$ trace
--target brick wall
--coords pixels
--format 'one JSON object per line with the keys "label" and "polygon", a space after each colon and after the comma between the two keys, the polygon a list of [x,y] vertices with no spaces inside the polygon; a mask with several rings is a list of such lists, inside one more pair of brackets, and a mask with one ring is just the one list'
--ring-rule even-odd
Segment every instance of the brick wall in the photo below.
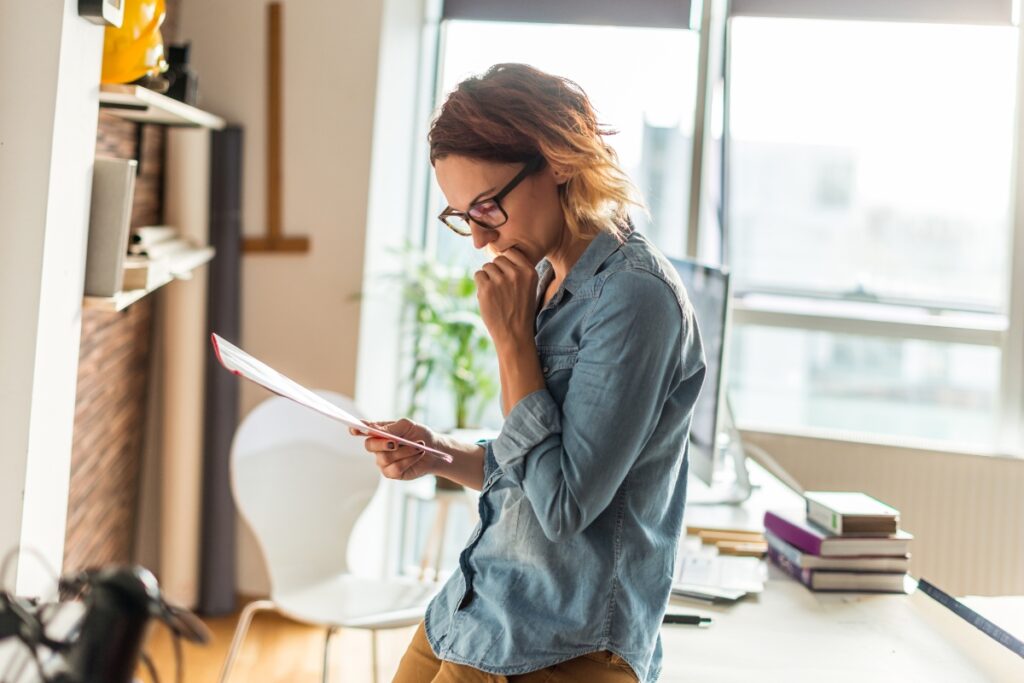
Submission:
{"label": "brick wall", "polygon": [[[117,314],[85,309],[83,313],[64,563],[64,572],[111,563],[126,563],[132,560],[140,485],[140,471],[145,423],[155,297],[146,297]],[[140,159],[131,223],[132,227],[162,223],[163,217],[162,199],[165,131],[161,126],[143,125],[139,154],[139,126],[101,110],[98,125],[96,155]],[[165,42],[173,41],[178,0],[167,0],[168,19],[164,26]]]}
{"label": "brick wall", "polygon": [[[154,297],[146,297],[118,314],[86,309],[83,314],[64,564],[65,573],[91,566],[131,562],[140,484],[140,471],[145,423]],[[160,126],[143,126],[141,169],[137,181],[131,223],[132,227],[162,222],[162,180],[165,131]],[[101,111],[97,141],[97,155],[136,159],[137,125]]]}

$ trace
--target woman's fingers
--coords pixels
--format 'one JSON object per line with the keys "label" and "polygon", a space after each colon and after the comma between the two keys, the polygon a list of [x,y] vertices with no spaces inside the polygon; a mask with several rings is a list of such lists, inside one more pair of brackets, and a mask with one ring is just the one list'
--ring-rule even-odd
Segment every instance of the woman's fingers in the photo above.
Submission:
{"label": "woman's fingers", "polygon": [[534,266],[530,263],[528,258],[517,247],[512,247],[503,252],[502,256],[518,267],[527,270],[535,270]]}
{"label": "woman's fingers", "polygon": [[[357,427],[349,427],[349,433],[355,436],[365,436],[364,448],[375,456],[376,464],[385,477],[393,479],[406,479],[420,476],[428,471],[420,463],[425,455],[422,449],[401,443],[396,440],[370,433]],[[365,421],[366,426],[376,431],[383,431],[401,438],[415,441],[420,444],[425,444],[423,428],[410,420],[404,418],[396,421],[378,422]]]}
{"label": "woman's fingers", "polygon": [[[409,438],[414,431],[415,424],[406,418],[395,421],[380,421],[376,422],[366,421],[365,424],[373,430],[386,432],[402,438]],[[365,430],[355,427],[349,427],[349,433],[354,436],[366,436],[370,438],[384,439],[384,437],[372,434]]]}
{"label": "woman's fingers", "polygon": [[379,451],[375,453],[375,460],[378,466],[382,469],[391,465],[399,463],[406,460],[418,458],[421,454],[414,449],[404,449],[400,452],[388,451]]}
{"label": "woman's fingers", "polygon": [[490,262],[484,264],[481,268],[481,272],[485,274],[490,281],[499,281],[507,276],[504,270],[494,262]]}
{"label": "woman's fingers", "polygon": [[411,451],[402,453],[388,452],[378,452],[375,457],[377,466],[385,477],[396,479],[404,479],[423,458],[425,454],[420,451],[403,447],[402,451]]}
{"label": "woman's fingers", "polygon": [[493,260],[491,265],[498,269],[504,277],[513,280],[520,276],[528,277],[535,274],[536,271],[524,254],[514,247],[507,250]]}
{"label": "woman's fingers", "polygon": [[366,439],[365,446],[368,451],[375,452],[397,451],[402,445],[395,441],[387,439],[375,437],[370,437]]}

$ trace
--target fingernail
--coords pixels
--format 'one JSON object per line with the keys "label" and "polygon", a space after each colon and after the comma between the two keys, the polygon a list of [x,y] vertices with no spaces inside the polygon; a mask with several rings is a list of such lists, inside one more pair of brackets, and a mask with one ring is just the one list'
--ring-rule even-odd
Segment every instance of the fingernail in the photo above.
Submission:
{"label": "fingernail", "polygon": [[395,450],[396,446],[395,442],[391,441],[390,440],[387,444],[388,449],[391,450]]}

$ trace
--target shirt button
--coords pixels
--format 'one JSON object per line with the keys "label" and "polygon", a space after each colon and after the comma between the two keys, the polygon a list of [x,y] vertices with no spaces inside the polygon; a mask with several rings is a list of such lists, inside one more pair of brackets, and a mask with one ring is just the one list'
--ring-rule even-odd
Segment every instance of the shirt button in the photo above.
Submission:
{"label": "shirt button", "polygon": [[546,375],[550,373],[550,368],[548,367],[543,367],[542,372]]}

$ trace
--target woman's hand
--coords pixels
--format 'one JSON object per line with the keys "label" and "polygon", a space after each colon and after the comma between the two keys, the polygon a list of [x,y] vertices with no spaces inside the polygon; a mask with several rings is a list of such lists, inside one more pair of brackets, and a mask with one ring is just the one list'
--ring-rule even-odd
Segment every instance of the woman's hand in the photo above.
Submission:
{"label": "woman's hand", "polygon": [[504,348],[513,348],[527,341],[533,342],[534,336],[534,323],[538,274],[527,258],[517,248],[511,248],[495,258],[493,262],[485,264],[474,276],[477,287],[477,296],[482,318],[499,352]]}
{"label": "woman's hand", "polygon": [[[365,441],[365,449],[375,455],[377,465],[384,477],[400,480],[412,480],[433,472],[434,458],[415,448],[377,436],[368,436]],[[433,448],[438,448],[437,438],[428,427],[403,418],[396,421],[366,422],[369,426]],[[355,436],[366,436],[366,432],[350,427],[350,433]]]}

